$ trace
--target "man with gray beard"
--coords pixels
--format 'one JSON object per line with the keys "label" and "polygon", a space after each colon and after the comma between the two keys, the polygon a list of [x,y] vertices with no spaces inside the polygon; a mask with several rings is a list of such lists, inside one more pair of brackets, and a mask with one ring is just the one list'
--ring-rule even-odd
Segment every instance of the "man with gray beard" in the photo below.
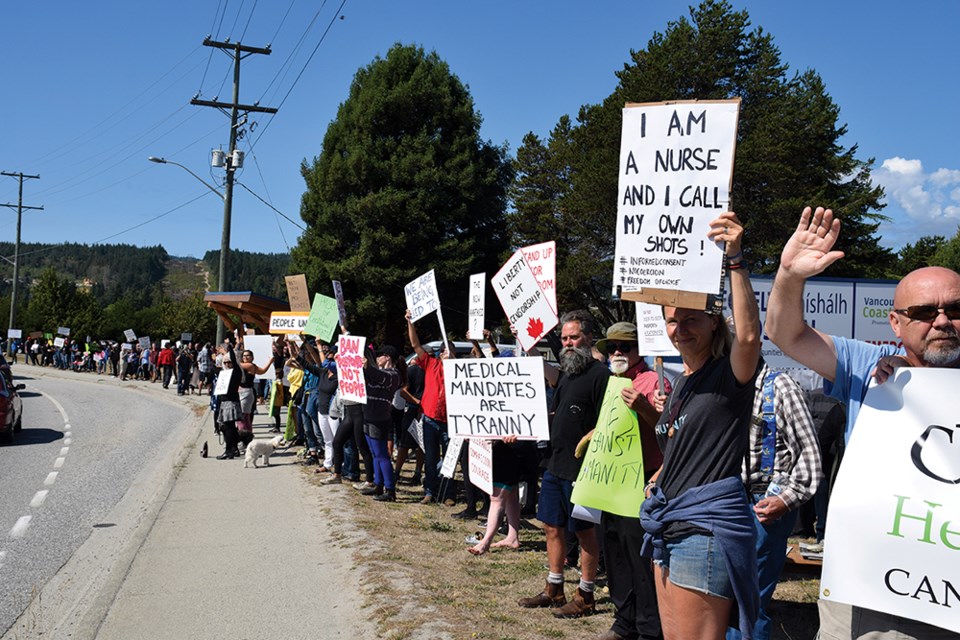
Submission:
{"label": "man with gray beard", "polygon": [[[629,517],[603,512],[601,517],[600,532],[611,599],[616,607],[614,621],[610,630],[598,636],[593,640],[658,640],[663,639],[651,561],[639,556],[644,533],[638,517]],[[605,338],[596,342],[597,351],[609,356],[609,367],[614,376],[627,378],[633,383],[621,391],[621,397],[626,405],[637,414],[641,445],[637,463],[642,460],[646,483],[661,466],[663,457],[656,439],[655,428],[661,414],[653,407],[658,391],[658,375],[648,367],[639,353],[637,325],[627,322],[618,322],[609,327]],[[578,457],[584,456],[593,431],[582,439],[577,450]],[[672,390],[669,381],[664,380],[664,393],[669,394]]]}
{"label": "man with gray beard", "polygon": [[[888,318],[892,331],[902,344],[902,348],[890,344],[876,345],[826,334],[807,324],[803,316],[803,291],[805,280],[819,274],[844,255],[833,248],[840,232],[840,222],[829,209],[803,210],[798,227],[783,249],[779,267],[769,299],[765,328],[771,340],[787,355],[824,377],[824,392],[847,405],[847,423],[845,436],[848,441],[872,377],[882,384],[897,366],[960,368],[960,274],[944,267],[926,267],[909,272],[897,285]],[[824,640],[883,639],[956,640],[957,633],[893,614],[821,599],[819,605],[821,627],[818,637]],[[957,406],[956,400],[946,397],[944,401]]]}
{"label": "man with gray beard", "polygon": [[[593,357],[591,349],[594,334],[592,317],[585,310],[565,313],[560,319],[562,348],[559,355],[559,370],[545,365],[545,377],[556,388],[551,409],[550,440],[551,450],[543,477],[536,517],[544,524],[549,570],[544,590],[535,596],[518,600],[518,605],[526,608],[555,607],[554,617],[578,617],[595,613],[594,586],[598,563],[599,547],[594,525],[589,522],[573,518],[570,496],[582,462],[575,454],[579,442],[595,426],[609,377],[608,369]],[[575,532],[581,547],[581,579],[573,598],[568,604],[564,593],[563,570],[566,552],[565,531]]]}

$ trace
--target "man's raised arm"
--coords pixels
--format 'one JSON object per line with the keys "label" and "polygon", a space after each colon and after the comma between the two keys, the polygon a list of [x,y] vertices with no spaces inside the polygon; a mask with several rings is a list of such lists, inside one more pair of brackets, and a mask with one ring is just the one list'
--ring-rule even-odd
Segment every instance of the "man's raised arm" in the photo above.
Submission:
{"label": "man's raised arm", "polygon": [[803,293],[804,285],[807,279],[823,272],[830,264],[843,257],[843,252],[832,250],[839,234],[840,221],[834,218],[831,210],[818,207],[814,212],[808,207],[803,210],[798,227],[783,249],[779,268],[772,288],[766,316],[765,329],[771,340],[787,355],[831,381],[835,380],[837,355],[831,337],[811,327],[804,322]]}

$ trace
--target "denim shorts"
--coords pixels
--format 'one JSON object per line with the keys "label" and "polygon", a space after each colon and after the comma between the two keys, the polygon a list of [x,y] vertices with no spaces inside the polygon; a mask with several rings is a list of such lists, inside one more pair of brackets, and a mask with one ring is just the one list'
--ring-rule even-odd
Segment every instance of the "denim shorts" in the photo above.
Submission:
{"label": "denim shorts", "polygon": [[680,538],[666,541],[664,557],[660,563],[662,567],[669,569],[669,579],[674,585],[723,598],[732,599],[734,595],[725,559],[720,552],[713,536],[697,534],[691,534]]}
{"label": "denim shorts", "polygon": [[559,478],[547,471],[543,476],[537,508],[537,519],[546,524],[573,532],[589,529],[594,526],[593,523],[571,517],[573,505],[570,499],[573,487],[573,482]]}

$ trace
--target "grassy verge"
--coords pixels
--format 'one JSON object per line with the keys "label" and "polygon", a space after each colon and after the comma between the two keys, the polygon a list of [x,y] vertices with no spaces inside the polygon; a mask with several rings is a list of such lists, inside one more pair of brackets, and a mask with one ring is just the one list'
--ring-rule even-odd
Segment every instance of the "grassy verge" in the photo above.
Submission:
{"label": "grassy verge", "polygon": [[[449,517],[463,506],[420,505],[421,489],[400,484],[396,503],[380,503],[361,495],[348,484],[321,487],[311,466],[304,469],[305,477],[322,492],[336,492],[343,502],[328,514],[363,530],[365,539],[353,553],[358,569],[363,571],[366,602],[370,617],[377,622],[382,637],[394,640],[536,640],[544,638],[571,639],[591,638],[611,628],[614,609],[602,577],[598,582],[598,615],[579,619],[556,620],[548,609],[519,609],[516,599],[538,593],[544,585],[546,556],[544,537],[536,522],[525,519],[520,533],[521,547],[519,551],[499,549],[476,558],[468,553],[464,538],[483,530],[477,521],[462,521]],[[775,621],[774,640],[806,640],[815,636],[817,628],[816,601],[819,583],[815,579],[784,576],[770,608]],[[570,569],[565,575],[568,598],[575,589],[579,576]]]}

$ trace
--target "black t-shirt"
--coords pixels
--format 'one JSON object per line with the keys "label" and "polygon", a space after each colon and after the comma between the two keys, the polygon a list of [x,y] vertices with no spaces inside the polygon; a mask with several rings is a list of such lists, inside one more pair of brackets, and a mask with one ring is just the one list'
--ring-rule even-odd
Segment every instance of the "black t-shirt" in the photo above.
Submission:
{"label": "black t-shirt", "polygon": [[422,396],[424,391],[425,375],[422,368],[415,364],[411,363],[408,367],[406,376],[407,380],[406,387],[408,393],[419,400]]}
{"label": "black t-shirt", "polygon": [[[755,388],[753,379],[740,386],[731,368],[729,356],[709,362],[691,376],[683,376],[677,380],[656,428],[658,442],[664,453],[663,468],[656,482],[669,501],[689,489],[730,477],[740,477],[741,469],[747,450],[749,429]],[[672,425],[674,430],[673,437],[667,436]]]}
{"label": "black t-shirt", "polygon": [[574,456],[576,447],[582,437],[595,427],[610,375],[606,366],[595,359],[583,373],[573,376],[561,374],[553,399],[552,418],[550,429],[550,441],[552,452],[546,469],[556,477],[572,481],[576,480],[583,460]]}

